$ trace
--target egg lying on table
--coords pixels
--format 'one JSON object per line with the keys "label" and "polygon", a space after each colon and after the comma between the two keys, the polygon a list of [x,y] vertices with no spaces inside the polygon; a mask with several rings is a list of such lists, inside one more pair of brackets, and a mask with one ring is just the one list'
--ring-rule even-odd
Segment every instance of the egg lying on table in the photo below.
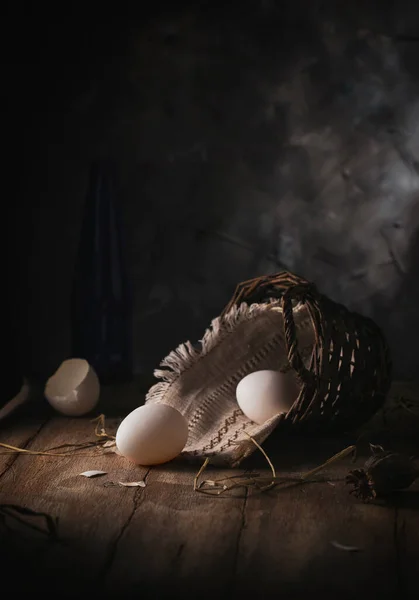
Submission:
{"label": "egg lying on table", "polygon": [[287,413],[299,395],[299,387],[297,381],[293,372],[283,373],[273,370],[261,370],[249,374],[242,379],[238,384],[236,390],[236,397],[238,405],[244,414],[252,421],[260,425],[279,413]]}
{"label": "egg lying on table", "polygon": [[44,390],[44,396],[52,407],[59,412],[67,416],[81,416],[90,412],[98,404],[100,393],[100,385],[98,377],[94,369],[85,359],[73,358],[63,361],[56,371],[47,381]]}
{"label": "egg lying on table", "polygon": [[166,463],[179,455],[185,447],[188,436],[188,423],[182,414],[171,406],[163,404],[147,404],[137,408],[127,415],[118,428],[116,434],[116,446],[121,455],[137,464],[144,465],[154,465]]}

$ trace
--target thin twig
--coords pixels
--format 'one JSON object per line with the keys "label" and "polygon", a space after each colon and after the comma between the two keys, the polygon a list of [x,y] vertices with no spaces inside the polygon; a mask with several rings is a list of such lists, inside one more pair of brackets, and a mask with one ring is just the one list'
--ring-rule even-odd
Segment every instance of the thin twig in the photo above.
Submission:
{"label": "thin twig", "polygon": [[12,451],[13,451],[14,454],[15,452],[28,454],[33,455],[54,456],[63,457],[67,457],[69,453],[53,453],[46,451],[35,451],[29,450],[22,448],[16,447],[8,444],[2,443],[0,443],[0,446]]}
{"label": "thin twig", "polygon": [[269,457],[265,451],[260,445],[248,432],[244,431],[244,432],[256,446],[259,449],[266,459],[271,469],[272,473],[273,479],[272,483],[262,489],[265,490],[265,491],[275,485],[276,472],[272,462],[271,461]]}
{"label": "thin twig", "polygon": [[207,457],[204,462],[194,479],[194,491],[196,491],[199,489],[198,484],[199,477],[200,477],[206,468],[209,462],[209,458]]}
{"label": "thin twig", "polygon": [[[51,452],[51,450],[58,449],[66,447],[76,449],[82,449],[101,446],[108,441],[117,439],[113,436],[107,433],[105,427],[105,415],[101,414],[96,418],[91,420],[91,422],[97,422],[94,433],[98,437],[102,439],[79,444],[65,444],[43,451],[28,450],[28,449],[18,447],[8,444],[0,442],[0,446],[9,451],[4,453],[5,454],[21,453],[29,455],[40,456],[67,457],[71,454],[70,449],[68,452],[62,453]],[[96,454],[86,454],[78,453],[78,456],[96,457]]]}
{"label": "thin twig", "polygon": [[320,466],[313,469],[302,475],[301,478],[305,480],[310,477],[319,472],[331,464],[353,453],[356,449],[356,445],[351,445],[333,456]]}
{"label": "thin twig", "polygon": [[92,441],[78,444],[73,444],[69,443],[56,446],[48,448],[46,451],[50,452],[50,451],[68,448],[68,452],[69,454],[72,450],[83,449],[102,446],[106,442],[103,440],[96,440]]}
{"label": "thin twig", "polygon": [[100,414],[99,416],[91,420],[92,423],[95,422],[97,423],[95,429],[95,435],[98,437],[105,437],[109,439],[116,439],[116,436],[111,435],[106,432],[105,423],[105,416],[104,414]]}
{"label": "thin twig", "polygon": [[[198,481],[207,466],[209,459],[206,459],[194,480],[194,490],[208,495],[219,496],[230,490],[240,487],[257,487],[261,491],[265,491],[273,487],[277,487],[281,490],[311,482],[322,482],[326,480],[322,479],[316,479],[312,480],[312,477],[335,462],[344,458],[352,453],[356,451],[356,445],[352,445],[334,455],[321,465],[297,477],[277,476],[274,468],[272,462],[259,444],[249,435],[252,440],[262,452],[267,460],[272,472],[272,476],[262,476],[259,474],[253,474],[246,478],[244,475],[238,475],[221,478],[217,480],[205,480],[198,485]],[[221,482],[236,479],[229,487]],[[211,491],[201,488],[206,485],[214,489]],[[268,485],[259,485],[266,483]]]}

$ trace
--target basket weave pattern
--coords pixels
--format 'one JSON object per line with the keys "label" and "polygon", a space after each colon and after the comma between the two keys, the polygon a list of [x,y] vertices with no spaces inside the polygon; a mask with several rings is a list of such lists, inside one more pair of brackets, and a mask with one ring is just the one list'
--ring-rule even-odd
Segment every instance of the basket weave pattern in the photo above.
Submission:
{"label": "basket weave pattern", "polygon": [[[351,430],[365,423],[383,406],[391,384],[391,361],[388,345],[379,327],[369,318],[356,313],[320,294],[313,284],[289,272],[283,272],[278,274],[256,278],[239,284],[233,297],[223,313],[228,313],[232,306],[242,303],[264,302],[268,299],[280,299],[284,317],[285,337],[289,367],[293,369],[301,383],[300,395],[290,410],[284,417],[283,421],[298,426],[308,426],[312,430],[332,431]],[[314,332],[315,342],[309,368],[305,366],[299,352],[292,304],[299,302],[307,307]]]}

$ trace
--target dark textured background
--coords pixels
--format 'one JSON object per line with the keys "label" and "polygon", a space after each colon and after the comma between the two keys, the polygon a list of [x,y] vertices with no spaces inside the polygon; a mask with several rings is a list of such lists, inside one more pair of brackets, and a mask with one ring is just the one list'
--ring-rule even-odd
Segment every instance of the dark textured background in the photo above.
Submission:
{"label": "dark textured background", "polygon": [[374,318],[384,329],[392,348],[397,378],[415,378],[419,367],[419,202],[419,10],[416,2],[327,2],[293,0],[213,3],[154,3],[144,11],[109,13],[103,7],[87,14],[85,9],[57,15],[43,7],[11,6],[2,24],[4,107],[2,114],[7,159],[3,197],[11,206],[6,227],[8,235],[7,292],[14,308],[11,313],[26,374],[46,378],[70,352],[69,297],[90,159],[111,152],[121,164],[123,187],[121,196],[135,299],[134,335],[136,372],[150,372],[167,352],[186,339],[196,340],[228,301],[238,281],[276,271],[282,265],[312,280],[330,297]]}

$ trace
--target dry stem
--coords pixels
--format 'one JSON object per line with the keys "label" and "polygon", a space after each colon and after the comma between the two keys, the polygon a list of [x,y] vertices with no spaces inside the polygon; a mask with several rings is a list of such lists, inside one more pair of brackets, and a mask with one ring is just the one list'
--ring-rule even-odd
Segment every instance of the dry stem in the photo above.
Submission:
{"label": "dry stem", "polygon": [[[35,451],[29,450],[22,448],[17,447],[4,443],[0,443],[0,446],[11,451],[8,453],[23,453],[31,455],[54,456],[63,457],[67,457],[69,453],[54,453],[47,451]],[[91,454],[87,456],[92,456]]]}
{"label": "dry stem", "polygon": [[[277,476],[274,466],[266,453],[258,443],[248,434],[252,441],[264,455],[271,469],[272,473],[272,477],[264,477],[259,474],[253,474],[246,478],[244,475],[235,475],[214,480],[205,480],[198,484],[199,479],[209,463],[209,459],[207,457],[194,479],[194,490],[209,495],[220,495],[228,491],[238,487],[256,487],[261,491],[265,491],[281,484],[281,490],[306,483],[315,475],[335,462],[346,457],[355,452],[356,446],[352,445],[339,452],[317,467],[297,477],[283,477]],[[233,481],[231,485],[225,485],[225,481]],[[213,491],[209,491],[205,486],[212,488]],[[264,483],[268,485],[259,485]]]}
{"label": "dry stem", "polygon": [[271,469],[273,478],[271,483],[263,488],[261,488],[263,492],[275,485],[276,473],[274,466],[269,457],[265,451],[259,444],[248,432],[244,431],[244,432],[256,446],[259,449],[266,459]]}
{"label": "dry stem", "polygon": [[117,437],[111,435],[106,432],[105,423],[105,416],[104,414],[100,414],[99,416],[91,420],[92,423],[97,422],[95,429],[95,435],[98,437],[104,437],[108,439],[113,439],[114,441]]}
{"label": "dry stem", "polygon": [[199,478],[206,468],[209,462],[209,458],[206,458],[204,462],[194,479],[194,489],[196,492],[199,488],[198,487],[198,482]]}
{"label": "dry stem", "polygon": [[[94,432],[96,437],[101,438],[98,440],[77,444],[63,444],[54,448],[42,451],[29,450],[24,448],[17,447],[12,445],[0,442],[0,447],[4,448],[8,451],[5,454],[21,453],[30,455],[62,457],[69,457],[67,456],[73,452],[71,450],[62,453],[52,452],[50,451],[66,447],[73,450],[77,449],[94,448],[98,448],[104,445],[107,441],[116,439],[116,437],[107,433],[105,426],[105,414],[100,414],[97,418],[90,420],[97,423]],[[97,454],[84,454],[78,453],[78,456],[82,456],[97,457]]]}

